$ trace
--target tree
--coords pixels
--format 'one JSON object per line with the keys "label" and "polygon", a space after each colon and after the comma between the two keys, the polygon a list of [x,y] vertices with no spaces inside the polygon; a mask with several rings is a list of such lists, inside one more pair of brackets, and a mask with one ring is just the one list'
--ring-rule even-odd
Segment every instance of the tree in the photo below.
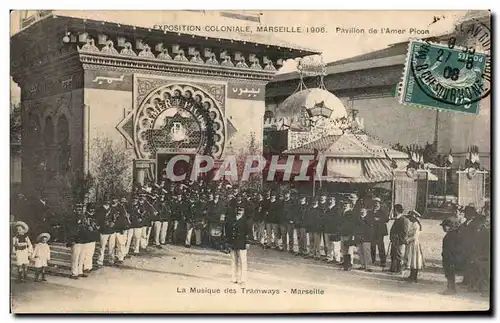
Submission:
{"label": "tree", "polygon": [[21,115],[21,108],[20,104],[11,104],[10,121],[10,143],[13,144],[21,144],[21,132],[22,128]]}
{"label": "tree", "polygon": [[93,181],[93,190],[94,198],[98,203],[111,198],[128,194],[131,190],[132,181],[130,172],[128,171],[131,164],[127,153],[124,147],[114,144],[110,138],[103,138],[96,137],[93,142],[91,149],[93,155],[91,158],[91,169]]}

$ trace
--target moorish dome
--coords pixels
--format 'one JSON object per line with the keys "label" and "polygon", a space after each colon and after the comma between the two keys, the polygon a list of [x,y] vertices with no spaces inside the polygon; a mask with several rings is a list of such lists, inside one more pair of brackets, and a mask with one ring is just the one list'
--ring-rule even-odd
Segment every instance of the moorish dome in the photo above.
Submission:
{"label": "moorish dome", "polygon": [[[300,122],[302,114],[306,113],[309,117],[322,116],[326,118],[335,119],[347,117],[347,113],[342,101],[329,91],[318,88],[313,89],[305,89],[294,94],[289,97],[277,108],[275,118],[279,119],[283,118],[287,120],[292,120]],[[297,122],[291,122],[295,124]]]}

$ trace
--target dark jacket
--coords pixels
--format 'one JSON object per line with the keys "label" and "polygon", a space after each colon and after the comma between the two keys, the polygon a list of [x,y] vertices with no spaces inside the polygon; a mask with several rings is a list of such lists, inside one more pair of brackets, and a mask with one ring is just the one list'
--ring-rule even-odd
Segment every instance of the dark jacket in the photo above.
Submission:
{"label": "dark jacket", "polygon": [[159,216],[161,221],[166,222],[164,221],[169,221],[171,217],[171,206],[170,208],[171,203],[172,202],[167,199],[165,199],[162,203],[161,207],[159,211]]}
{"label": "dark jacket", "polygon": [[442,254],[443,268],[446,273],[453,271],[459,271],[464,268],[465,260],[464,252],[461,247],[461,238],[459,230],[455,230],[446,233],[445,237],[443,239]]}
{"label": "dark jacket", "polygon": [[266,223],[269,223],[276,224],[280,223],[280,216],[283,211],[283,204],[278,200],[269,203],[269,208],[266,219]]}
{"label": "dark jacket", "polygon": [[283,203],[283,210],[282,223],[293,223],[294,221],[294,213],[298,211],[296,209],[296,205],[291,198],[288,201],[284,200]]}
{"label": "dark jacket", "polygon": [[225,226],[225,234],[226,242],[232,250],[245,250],[246,246],[249,242],[250,233],[248,225],[246,215],[237,220],[231,217],[226,223]]}
{"label": "dark jacket", "polygon": [[389,217],[387,212],[385,212],[382,208],[375,212],[372,210],[369,211],[367,216],[369,217],[369,221],[374,224],[373,225],[373,237],[374,239],[378,239],[387,235],[388,235],[387,222],[389,221]]}
{"label": "dark jacket", "polygon": [[352,213],[352,210],[349,210],[344,213],[344,212],[340,213],[343,214],[339,217],[340,225],[339,227],[340,235],[345,237],[350,236],[354,236],[356,233],[357,222],[358,220],[356,216]]}
{"label": "dark jacket", "polygon": [[315,208],[311,206],[309,210],[308,223],[308,230],[311,232],[321,232],[322,230],[323,210],[323,209],[319,207],[319,206]]}
{"label": "dark jacket", "polygon": [[306,228],[307,224],[306,222],[308,216],[309,206],[306,202],[306,204],[301,204],[299,203],[295,212],[294,220],[295,224],[294,222],[296,228]]}
{"label": "dark jacket", "polygon": [[356,219],[356,224],[355,239],[357,243],[371,242],[372,240],[373,232],[373,228],[372,224],[369,220],[368,216],[363,217],[363,218],[359,215],[354,215]]}
{"label": "dark jacket", "polygon": [[179,221],[181,220],[183,215],[186,212],[187,208],[186,203],[184,200],[178,201],[180,200],[176,200],[172,202],[172,208],[171,219],[175,221]]}
{"label": "dark jacket", "polygon": [[338,233],[338,225],[339,225],[337,208],[335,206],[331,208],[325,208],[324,213],[324,231],[327,233],[333,234]]}
{"label": "dark jacket", "polygon": [[265,199],[261,201],[257,201],[256,204],[257,209],[256,210],[255,215],[255,219],[257,222],[261,222],[265,221],[266,216],[268,208],[268,204]]}
{"label": "dark jacket", "polygon": [[116,223],[116,218],[115,218],[111,208],[107,210],[103,208],[101,208],[97,211],[96,216],[97,220],[99,224],[101,234],[111,234],[117,231],[115,227]]}
{"label": "dark jacket", "polygon": [[133,228],[139,228],[143,227],[145,222],[146,212],[145,207],[139,204],[132,206],[131,215],[130,214],[131,226]]}
{"label": "dark jacket", "polygon": [[223,204],[219,199],[217,202],[213,201],[208,202],[207,209],[207,220],[210,222],[219,222],[221,214],[226,214],[225,209]]}
{"label": "dark jacket", "polygon": [[395,245],[402,245],[406,241],[406,237],[407,237],[410,224],[410,222],[406,216],[403,215],[398,218],[395,219],[390,231],[390,241]]}

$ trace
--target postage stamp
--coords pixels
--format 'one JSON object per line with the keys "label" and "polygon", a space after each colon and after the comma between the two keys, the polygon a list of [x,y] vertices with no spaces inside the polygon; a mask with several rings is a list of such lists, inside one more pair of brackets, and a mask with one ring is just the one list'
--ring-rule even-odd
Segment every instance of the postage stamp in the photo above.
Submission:
{"label": "postage stamp", "polygon": [[491,66],[489,53],[490,47],[490,30],[482,24],[474,22],[465,27],[461,24],[455,27],[455,36],[449,38],[445,44],[421,40],[412,40],[409,44],[402,85],[399,98],[401,103],[416,106],[446,110],[471,114],[478,114],[480,101],[490,95]]}
{"label": "postage stamp", "polygon": [[489,90],[485,89],[484,83],[486,63],[488,58],[486,53],[471,53],[466,49],[454,47],[450,49],[449,46],[417,40],[412,40],[409,45],[409,49],[400,99],[403,103],[412,105],[475,114],[479,112],[479,101],[489,94]]}

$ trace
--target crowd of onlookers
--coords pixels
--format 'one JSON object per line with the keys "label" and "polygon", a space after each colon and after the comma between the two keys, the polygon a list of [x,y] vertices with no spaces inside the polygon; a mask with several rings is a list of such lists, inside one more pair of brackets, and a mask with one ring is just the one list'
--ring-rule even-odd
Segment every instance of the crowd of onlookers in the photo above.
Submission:
{"label": "crowd of onlookers", "polygon": [[[247,243],[289,252],[299,256],[321,260],[349,271],[354,265],[354,253],[356,249],[360,269],[372,272],[378,256],[378,265],[390,272],[398,273],[409,269],[408,281],[417,283],[419,271],[425,266],[420,237],[422,226],[420,220],[421,216],[416,210],[406,210],[398,203],[391,210],[386,207],[389,203],[371,194],[333,194],[323,191],[313,197],[288,190],[245,190],[226,184],[210,186],[197,183],[183,184],[162,184],[145,185],[128,196],[114,196],[99,203],[78,204],[62,223],[51,222],[45,218],[38,221],[16,221],[13,244],[21,282],[26,279],[26,267],[31,263],[37,268],[35,280],[45,280],[45,271],[50,259],[50,249],[47,242],[52,236],[72,247],[71,279],[80,279],[104,265],[121,265],[126,258],[138,255],[148,247],[163,248],[165,244],[201,245],[227,252],[233,247],[225,223],[243,215],[248,229]],[[447,233],[443,243],[443,265],[448,282],[446,293],[455,293],[455,274],[464,274],[464,282],[468,287],[486,293],[489,287],[489,207],[485,206],[479,213],[472,205],[462,208],[455,206],[456,215],[443,220],[442,227]],[[43,209],[43,201],[35,207]],[[389,246],[385,242],[385,236],[389,236]],[[394,220],[390,230],[387,223]],[[23,220],[23,213],[15,218]],[[92,261],[97,251],[97,262]],[[32,240],[37,241],[35,246],[30,245]]]}

